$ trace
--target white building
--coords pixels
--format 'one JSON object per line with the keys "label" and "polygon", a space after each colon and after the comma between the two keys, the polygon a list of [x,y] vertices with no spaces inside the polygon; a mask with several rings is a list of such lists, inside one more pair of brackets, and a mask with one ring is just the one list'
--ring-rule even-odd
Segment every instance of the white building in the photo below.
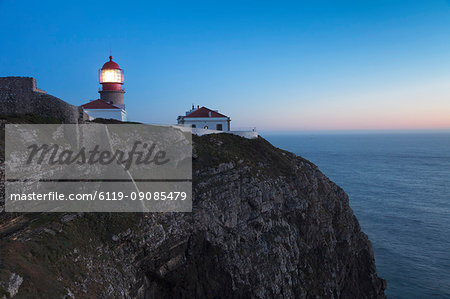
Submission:
{"label": "white building", "polygon": [[205,129],[220,131],[230,131],[230,125],[231,119],[227,116],[220,113],[216,110],[212,110],[208,108],[204,107],[197,106],[197,109],[193,105],[191,110],[186,112],[186,116],[178,116],[177,120],[178,124],[186,125],[190,125],[194,128]]}
{"label": "white building", "polygon": [[121,106],[108,103],[105,100],[97,99],[81,106],[86,114],[89,116],[89,120],[92,120],[96,118],[113,119],[123,121],[127,121],[127,115],[125,109]]}

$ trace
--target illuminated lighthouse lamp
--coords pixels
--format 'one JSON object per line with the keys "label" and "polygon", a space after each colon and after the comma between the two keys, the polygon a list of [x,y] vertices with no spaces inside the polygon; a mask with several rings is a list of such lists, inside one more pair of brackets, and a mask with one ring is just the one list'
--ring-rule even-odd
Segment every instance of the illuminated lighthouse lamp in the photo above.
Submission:
{"label": "illuminated lighthouse lamp", "polygon": [[112,56],[110,56],[110,61],[104,64],[104,66],[99,71],[99,83],[102,84],[113,83],[124,84],[124,71],[120,68],[118,64],[113,61],[112,60]]}

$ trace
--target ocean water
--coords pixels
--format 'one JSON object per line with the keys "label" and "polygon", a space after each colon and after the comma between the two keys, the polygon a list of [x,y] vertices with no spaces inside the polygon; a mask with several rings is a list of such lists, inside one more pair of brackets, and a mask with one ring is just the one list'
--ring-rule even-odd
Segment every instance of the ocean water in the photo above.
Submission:
{"label": "ocean water", "polygon": [[450,298],[450,133],[430,133],[424,134],[310,135],[262,135],[275,146],[295,153],[313,162],[332,180],[343,188],[350,197],[350,204],[364,231],[372,242],[379,276],[387,280],[388,286],[386,293],[389,298]]}

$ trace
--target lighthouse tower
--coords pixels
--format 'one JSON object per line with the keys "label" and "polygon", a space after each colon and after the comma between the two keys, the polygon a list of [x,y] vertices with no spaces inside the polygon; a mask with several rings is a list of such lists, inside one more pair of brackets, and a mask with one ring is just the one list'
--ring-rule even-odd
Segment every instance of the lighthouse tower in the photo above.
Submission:
{"label": "lighthouse tower", "polygon": [[101,90],[99,91],[100,95],[100,99],[110,104],[119,106],[124,107],[124,95],[125,91],[121,88],[124,83],[124,73],[117,63],[112,60],[113,56],[109,56],[110,61],[106,62],[103,66],[99,71],[99,82],[102,86]]}
{"label": "lighthouse tower", "polygon": [[84,112],[88,114],[91,121],[96,118],[113,119],[123,121],[127,121],[127,116],[124,103],[124,96],[125,92],[122,87],[124,83],[124,73],[117,63],[112,60],[112,56],[109,56],[109,61],[105,63],[99,71],[99,82],[102,86],[99,91],[100,95],[100,99],[92,101],[81,106]]}

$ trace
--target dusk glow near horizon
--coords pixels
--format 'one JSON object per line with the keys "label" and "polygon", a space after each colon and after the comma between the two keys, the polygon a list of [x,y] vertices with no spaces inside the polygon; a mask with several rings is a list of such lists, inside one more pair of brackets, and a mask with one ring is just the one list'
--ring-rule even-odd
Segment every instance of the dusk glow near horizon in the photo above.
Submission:
{"label": "dusk glow near horizon", "polygon": [[0,0],[0,24],[3,29],[0,45],[0,76],[24,76],[37,78],[38,87],[74,105],[80,105],[99,98],[98,71],[111,54],[125,72],[126,105],[129,120],[147,123],[176,123],[177,116],[185,113],[193,104],[216,109],[232,118],[232,127],[257,127],[259,131],[401,130],[450,129],[450,6],[448,1],[280,1],[211,1],[117,2],[111,1],[45,2]]}

